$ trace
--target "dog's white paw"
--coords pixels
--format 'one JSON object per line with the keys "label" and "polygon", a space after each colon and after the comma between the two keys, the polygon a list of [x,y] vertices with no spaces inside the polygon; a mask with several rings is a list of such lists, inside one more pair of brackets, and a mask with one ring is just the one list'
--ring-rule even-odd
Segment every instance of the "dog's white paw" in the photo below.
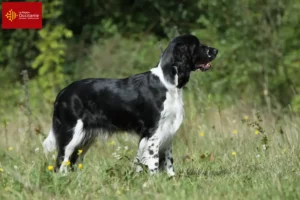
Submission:
{"label": "dog's white paw", "polygon": [[139,173],[143,171],[143,167],[139,165],[137,165],[136,168],[136,172]]}
{"label": "dog's white paw", "polygon": [[174,171],[168,171],[167,173],[169,177],[174,177],[176,175]]}
{"label": "dog's white paw", "polygon": [[68,172],[68,166],[67,166],[63,164],[60,166],[59,172],[62,174],[67,174]]}

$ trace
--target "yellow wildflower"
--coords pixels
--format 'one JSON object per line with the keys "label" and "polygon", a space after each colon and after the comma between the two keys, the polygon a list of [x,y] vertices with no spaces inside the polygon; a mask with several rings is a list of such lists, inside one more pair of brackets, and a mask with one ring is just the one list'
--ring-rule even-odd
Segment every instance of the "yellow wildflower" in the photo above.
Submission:
{"label": "yellow wildflower", "polygon": [[236,156],[236,152],[234,150],[232,153],[232,156]]}
{"label": "yellow wildflower", "polygon": [[65,161],[63,164],[63,165],[68,166],[71,164],[70,161]]}
{"label": "yellow wildflower", "polygon": [[249,118],[246,114],[244,117],[244,120],[248,120]]}
{"label": "yellow wildflower", "polygon": [[49,171],[51,171],[55,168],[51,165],[49,165],[48,168]]}
{"label": "yellow wildflower", "polygon": [[233,134],[237,134],[239,132],[237,130],[233,130]]}
{"label": "yellow wildflower", "polygon": [[284,148],[283,150],[284,154],[286,152],[286,148]]}
{"label": "yellow wildflower", "polygon": [[3,168],[0,167],[0,172],[3,172]]}
{"label": "yellow wildflower", "polygon": [[83,168],[83,166],[80,162],[80,164],[78,164],[78,168],[81,169]]}
{"label": "yellow wildflower", "polygon": [[10,151],[14,150],[12,149],[14,148],[10,146],[8,149]]}
{"label": "yellow wildflower", "polygon": [[205,135],[203,131],[202,131],[198,134],[202,137]]}
{"label": "yellow wildflower", "polygon": [[257,131],[256,129],[255,134],[258,135],[259,133],[258,129]]}
{"label": "yellow wildflower", "polygon": [[109,143],[110,146],[114,146],[115,144],[115,142],[113,140],[110,142]]}
{"label": "yellow wildflower", "polygon": [[117,194],[120,195],[123,193],[119,190],[117,190]]}
{"label": "yellow wildflower", "polygon": [[78,150],[78,155],[82,154],[83,150],[81,149]]}

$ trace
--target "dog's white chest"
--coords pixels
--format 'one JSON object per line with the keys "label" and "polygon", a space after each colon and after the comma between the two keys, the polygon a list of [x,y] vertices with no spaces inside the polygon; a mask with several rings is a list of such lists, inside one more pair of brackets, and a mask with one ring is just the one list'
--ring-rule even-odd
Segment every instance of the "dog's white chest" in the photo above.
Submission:
{"label": "dog's white chest", "polygon": [[162,112],[161,113],[161,117],[159,123],[158,131],[161,145],[165,145],[163,144],[171,141],[176,132],[179,128],[183,120],[184,108],[183,110],[182,91],[181,89],[177,89],[173,91],[168,91],[166,95],[166,99],[164,102],[164,108]]}

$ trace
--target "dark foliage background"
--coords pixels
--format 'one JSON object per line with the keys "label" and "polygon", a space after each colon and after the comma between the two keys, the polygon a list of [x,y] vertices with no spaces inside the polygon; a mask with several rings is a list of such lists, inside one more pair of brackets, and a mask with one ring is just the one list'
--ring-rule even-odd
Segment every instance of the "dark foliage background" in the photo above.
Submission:
{"label": "dark foliage background", "polygon": [[295,112],[300,111],[300,41],[299,16],[300,4],[299,0],[212,0],[208,1],[182,0],[165,1],[157,0],[114,0],[108,1],[98,0],[43,0],[43,30],[0,30],[0,88],[1,92],[0,105],[0,116],[24,104],[21,71],[25,69],[29,71],[29,83],[30,101],[33,112],[43,112],[44,108],[51,105],[58,91],[72,81],[88,77],[123,77],[148,70],[157,64],[161,52],[161,48],[165,48],[169,40],[179,34],[190,33],[198,36],[203,43],[219,48],[219,54],[212,70],[206,73],[197,73],[192,75],[192,79],[186,90],[186,94],[196,102],[204,103],[209,101],[221,106],[229,106],[241,101],[251,104],[266,106],[270,108],[288,108]]}

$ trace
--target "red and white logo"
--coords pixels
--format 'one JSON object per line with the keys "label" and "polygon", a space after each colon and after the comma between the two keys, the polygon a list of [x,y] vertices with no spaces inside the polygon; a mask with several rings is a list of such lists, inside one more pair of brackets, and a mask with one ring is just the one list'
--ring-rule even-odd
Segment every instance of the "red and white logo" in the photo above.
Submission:
{"label": "red and white logo", "polygon": [[2,5],[2,29],[41,29],[42,27],[42,3],[40,2],[3,2]]}

